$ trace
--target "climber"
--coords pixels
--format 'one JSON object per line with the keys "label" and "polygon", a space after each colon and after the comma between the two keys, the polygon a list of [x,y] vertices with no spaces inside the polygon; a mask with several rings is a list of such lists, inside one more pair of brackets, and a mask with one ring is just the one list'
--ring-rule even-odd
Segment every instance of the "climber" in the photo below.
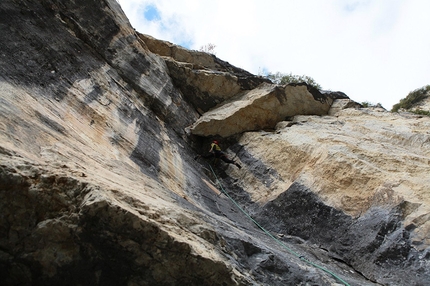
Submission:
{"label": "climber", "polygon": [[240,170],[241,168],[241,166],[237,163],[232,160],[228,159],[226,155],[221,149],[218,144],[218,140],[214,140],[211,145],[211,147],[208,155],[198,155],[195,159],[199,158],[200,157],[207,158],[211,158],[213,157],[218,159],[219,158],[225,162],[227,163],[236,165]]}

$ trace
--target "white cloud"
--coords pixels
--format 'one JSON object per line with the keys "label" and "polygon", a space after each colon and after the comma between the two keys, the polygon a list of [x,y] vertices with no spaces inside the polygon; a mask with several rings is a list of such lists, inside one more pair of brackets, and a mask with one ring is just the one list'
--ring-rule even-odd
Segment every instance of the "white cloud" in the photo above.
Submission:
{"label": "white cloud", "polygon": [[[359,102],[364,101],[379,102],[388,109],[411,91],[430,83],[430,18],[427,14],[430,9],[430,0],[382,0],[378,1],[362,0],[302,0],[298,1],[288,0],[174,0],[118,0],[136,30],[195,50],[208,43],[215,43],[217,56],[230,63],[256,74],[263,69],[273,72],[304,74],[311,76],[326,89],[343,91],[352,99]],[[144,18],[144,8],[151,4],[158,9],[160,20],[149,21]]]}

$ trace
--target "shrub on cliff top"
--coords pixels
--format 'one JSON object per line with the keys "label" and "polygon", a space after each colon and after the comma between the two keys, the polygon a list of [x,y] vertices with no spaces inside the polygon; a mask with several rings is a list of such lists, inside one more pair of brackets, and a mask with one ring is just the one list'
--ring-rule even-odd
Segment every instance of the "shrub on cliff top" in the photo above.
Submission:
{"label": "shrub on cliff top", "polygon": [[280,84],[283,85],[291,83],[301,83],[303,82],[319,90],[323,89],[322,88],[312,77],[304,75],[293,75],[292,73],[288,74],[285,74],[278,72],[274,73],[269,73],[266,77],[276,84]]}
{"label": "shrub on cliff top", "polygon": [[215,55],[216,53],[215,51],[216,45],[211,43],[209,43],[205,45],[200,47],[199,51]]}
{"label": "shrub on cliff top", "polygon": [[408,109],[412,108],[413,105],[421,101],[430,96],[430,85],[428,85],[421,88],[415,90],[409,93],[406,98],[402,99],[401,99],[399,103],[394,105],[391,111],[396,112],[400,109]]}

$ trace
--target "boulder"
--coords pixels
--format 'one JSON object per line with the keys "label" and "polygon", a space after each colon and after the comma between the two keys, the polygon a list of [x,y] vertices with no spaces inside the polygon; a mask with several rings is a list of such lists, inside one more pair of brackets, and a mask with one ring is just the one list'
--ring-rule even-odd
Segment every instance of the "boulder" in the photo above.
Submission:
{"label": "boulder", "polygon": [[327,114],[333,100],[328,96],[323,95],[317,91],[312,94],[308,89],[307,84],[301,84],[281,86],[270,84],[263,84],[258,87],[250,91],[244,92],[203,114],[190,128],[192,134],[202,136],[217,136],[226,137],[252,130],[273,129],[278,122],[284,120],[285,118],[301,114],[316,115],[322,115]]}
{"label": "boulder", "polygon": [[329,110],[328,115],[336,115],[336,113],[344,109],[349,108],[360,108],[361,106],[361,105],[354,101],[349,99],[335,99],[332,104]]}

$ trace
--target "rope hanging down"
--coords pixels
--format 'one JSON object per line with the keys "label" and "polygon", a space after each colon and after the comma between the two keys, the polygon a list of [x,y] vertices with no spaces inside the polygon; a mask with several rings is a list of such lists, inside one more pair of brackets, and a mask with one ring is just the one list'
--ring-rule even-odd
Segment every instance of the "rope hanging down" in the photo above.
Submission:
{"label": "rope hanging down", "polygon": [[334,273],[329,270],[310,261],[305,258],[291,249],[265,229],[249,215],[246,211],[241,208],[238,204],[225,190],[219,180],[211,165],[209,163],[209,166],[212,172],[216,179],[216,180],[222,191],[243,213],[255,224],[265,233],[273,239],[290,253],[297,257],[303,261],[331,275],[336,279],[338,280],[346,286],[350,286],[349,284]]}

